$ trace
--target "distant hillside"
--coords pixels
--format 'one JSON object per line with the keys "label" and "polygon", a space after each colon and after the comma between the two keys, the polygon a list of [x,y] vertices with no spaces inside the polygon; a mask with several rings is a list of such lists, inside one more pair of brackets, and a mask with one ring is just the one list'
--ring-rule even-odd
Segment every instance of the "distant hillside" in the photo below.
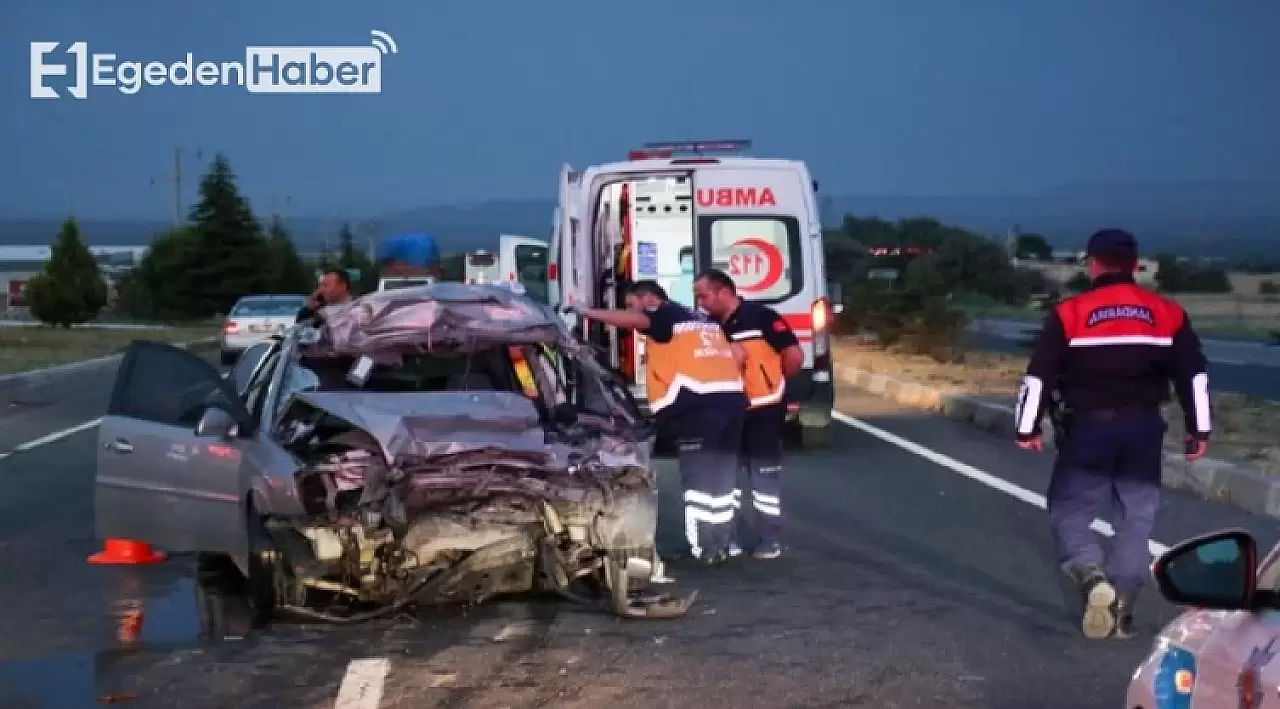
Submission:
{"label": "distant hillside", "polygon": [[[1165,184],[1127,183],[1072,186],[1023,195],[948,197],[831,197],[823,212],[828,221],[846,213],[890,219],[923,215],[985,233],[1002,236],[1015,224],[1025,231],[1045,233],[1060,249],[1082,244],[1089,233],[1104,226],[1119,226],[1136,232],[1147,252],[1168,250],[1194,256],[1272,257],[1280,244],[1280,183],[1238,182],[1173,182]],[[367,234],[359,226],[368,222],[376,235],[419,230],[435,234],[446,252],[494,246],[500,232],[543,237],[551,231],[552,200],[501,200],[464,205],[427,207],[391,214],[374,220],[352,219],[362,240]],[[80,225],[91,245],[146,244],[152,235],[169,227],[166,222],[105,221],[86,219]],[[6,217],[0,213],[0,245],[49,243],[58,229],[58,219]],[[340,218],[291,218],[286,221],[303,251],[317,251],[326,238],[334,244]]]}

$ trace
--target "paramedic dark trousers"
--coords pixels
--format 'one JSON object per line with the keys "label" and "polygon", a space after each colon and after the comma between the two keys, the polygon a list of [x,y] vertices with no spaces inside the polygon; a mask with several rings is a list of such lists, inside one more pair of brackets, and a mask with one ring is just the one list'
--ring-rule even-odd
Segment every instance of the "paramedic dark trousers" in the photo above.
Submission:
{"label": "paramedic dark trousers", "polygon": [[[1106,411],[1078,414],[1068,425],[1056,459],[1047,496],[1047,506],[1059,560],[1064,569],[1093,563],[1103,569],[1120,594],[1135,594],[1146,579],[1150,563],[1148,543],[1160,502],[1163,435],[1166,427],[1157,410],[1132,412]],[[1095,518],[1105,518],[1111,509],[1114,531],[1109,555],[1104,554],[1098,535],[1089,527]]]}
{"label": "paramedic dark trousers", "polygon": [[[745,495],[742,489],[734,488],[735,508],[739,514],[739,529],[744,532],[751,527],[746,521],[754,517],[754,532],[760,544],[780,542],[781,520],[781,475],[783,467],[783,431],[786,415],[785,404],[780,403],[747,410],[744,420],[741,453],[741,464],[746,474]],[[744,513],[747,506],[751,508],[751,513]]]}
{"label": "paramedic dark trousers", "polygon": [[684,495],[685,537],[695,557],[726,551],[731,539],[731,530],[734,519],[733,497],[738,471],[738,459],[743,429],[744,410],[736,407],[693,405],[679,415],[676,434],[678,457]]}

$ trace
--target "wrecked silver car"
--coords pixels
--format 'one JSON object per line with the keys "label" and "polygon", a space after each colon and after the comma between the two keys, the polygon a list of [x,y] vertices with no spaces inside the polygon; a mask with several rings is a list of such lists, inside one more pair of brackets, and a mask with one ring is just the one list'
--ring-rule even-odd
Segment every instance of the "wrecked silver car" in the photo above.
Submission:
{"label": "wrecked silver car", "polygon": [[135,341],[122,360],[107,414],[101,423],[96,485],[97,526],[100,538],[139,540],[171,552],[196,552],[204,562],[228,558],[243,577],[256,622],[265,622],[277,608],[341,623],[388,614],[411,604],[476,603],[498,594],[545,590],[629,617],[681,616],[692,602],[647,590],[661,566],[655,551],[657,488],[650,462],[653,432],[623,383],[599,364],[590,348],[574,340],[552,310],[502,287],[440,283],[378,293],[322,310],[320,322],[296,325],[281,336],[247,350],[225,378],[196,354],[160,343]]}

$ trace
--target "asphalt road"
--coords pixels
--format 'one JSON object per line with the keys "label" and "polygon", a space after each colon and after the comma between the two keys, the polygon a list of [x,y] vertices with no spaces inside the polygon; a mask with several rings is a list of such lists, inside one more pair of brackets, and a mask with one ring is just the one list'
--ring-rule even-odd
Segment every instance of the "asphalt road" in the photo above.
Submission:
{"label": "asphalt road", "polygon": [[[1256,341],[1232,340],[1204,338],[1202,345],[1209,363],[1210,386],[1214,390],[1235,392],[1280,402],[1280,347],[1272,347]],[[975,323],[973,331],[968,334],[968,345],[988,351],[1027,356],[1030,351],[1029,346],[1023,343],[1035,326],[1024,322],[987,320]]]}
{"label": "asphalt road", "polygon": [[[0,459],[0,569],[0,707],[77,709],[113,699],[122,707],[151,709],[325,707],[372,709],[452,707],[847,707],[1115,708],[1148,641],[1088,643],[1077,635],[1069,614],[1073,600],[1050,559],[1050,541],[1040,509],[992,486],[1003,480],[1042,494],[1050,459],[1015,450],[1005,442],[949,421],[920,415],[848,390],[838,407],[877,433],[838,424],[830,449],[791,456],[785,492],[788,554],[773,562],[742,562],[714,571],[673,568],[679,583],[703,592],[689,617],[674,621],[623,621],[558,602],[521,598],[463,611],[428,611],[349,628],[280,622],[265,631],[247,634],[236,599],[202,591],[193,580],[191,560],[179,557],[155,567],[95,567],[83,561],[94,549],[92,487],[95,430],[86,430]],[[1154,536],[1163,544],[1226,525],[1246,526],[1268,546],[1280,538],[1280,524],[1171,493]],[[10,449],[14,431],[57,431],[100,414],[109,381],[77,392],[77,406],[54,403],[7,415],[0,425]],[[997,480],[977,481],[883,439],[886,431],[979,469]],[[664,543],[680,538],[675,470],[663,460]],[[117,641],[117,620],[130,604],[140,604],[144,619],[139,643]],[[1147,598],[1140,617],[1145,632],[1152,633],[1175,612],[1156,598]]]}

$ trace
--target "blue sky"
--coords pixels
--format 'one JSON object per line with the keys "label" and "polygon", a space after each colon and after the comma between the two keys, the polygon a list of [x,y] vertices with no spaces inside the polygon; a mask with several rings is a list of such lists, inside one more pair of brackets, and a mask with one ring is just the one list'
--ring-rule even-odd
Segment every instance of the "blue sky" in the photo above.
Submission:
{"label": "blue sky", "polygon": [[[643,141],[740,136],[755,139],[757,153],[806,159],[827,193],[867,195],[949,195],[1007,193],[1096,181],[1275,179],[1280,165],[1280,2],[1273,0],[698,0],[616,3],[563,0],[374,1],[296,0],[156,3],[147,1],[19,0],[0,8],[0,59],[5,89],[0,107],[1,209],[10,214],[74,213],[84,217],[168,217],[172,208],[172,188],[150,184],[171,179],[174,148],[226,152],[254,202],[289,199],[289,212],[301,215],[369,215],[428,205],[499,198],[553,197],[559,165],[610,161]],[[90,50],[143,61],[177,61],[187,52],[216,62],[242,58],[245,45],[365,45],[373,28],[394,36],[400,53],[386,58],[381,95],[255,95],[237,87],[146,87],[134,96],[95,86],[86,100],[28,98],[29,41],[88,41]]]}

